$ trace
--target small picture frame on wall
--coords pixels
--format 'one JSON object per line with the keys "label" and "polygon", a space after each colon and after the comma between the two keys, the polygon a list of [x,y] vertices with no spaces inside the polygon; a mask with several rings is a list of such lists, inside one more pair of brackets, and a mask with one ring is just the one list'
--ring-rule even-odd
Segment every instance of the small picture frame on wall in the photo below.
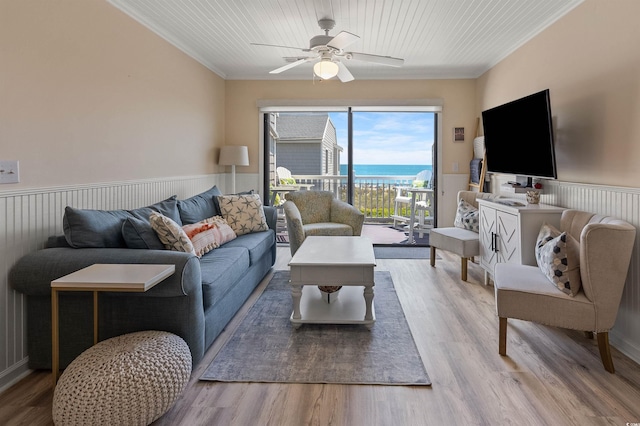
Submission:
{"label": "small picture frame on wall", "polygon": [[453,137],[453,141],[456,142],[464,142],[465,137],[464,134],[464,127],[454,127]]}

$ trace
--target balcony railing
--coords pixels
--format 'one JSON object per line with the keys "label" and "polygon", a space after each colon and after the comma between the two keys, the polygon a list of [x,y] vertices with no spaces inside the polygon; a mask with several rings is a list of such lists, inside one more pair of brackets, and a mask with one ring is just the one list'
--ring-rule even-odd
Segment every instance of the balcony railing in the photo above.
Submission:
{"label": "balcony railing", "polygon": [[[408,216],[410,212],[408,206],[404,205],[401,212],[394,212],[396,194],[398,187],[411,185],[416,176],[363,176],[357,175],[353,178],[355,183],[354,196],[354,206],[364,213],[367,221],[372,222],[391,222],[393,215]],[[334,192],[337,198],[347,201],[347,175],[293,175],[297,182],[303,184],[312,184],[311,190],[322,190]]]}

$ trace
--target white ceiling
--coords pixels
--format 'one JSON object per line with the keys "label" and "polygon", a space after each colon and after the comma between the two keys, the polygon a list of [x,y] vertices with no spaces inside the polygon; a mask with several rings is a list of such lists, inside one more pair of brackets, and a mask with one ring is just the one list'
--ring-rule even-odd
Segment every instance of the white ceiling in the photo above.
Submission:
{"label": "white ceiling", "polygon": [[349,47],[349,51],[404,58],[404,67],[397,68],[351,60],[345,63],[356,79],[476,78],[579,4],[584,0],[108,0],[114,5],[225,79],[239,80],[256,79],[312,79],[312,63],[306,63],[279,74],[269,74],[269,71],[287,64],[283,57],[305,56],[304,52],[288,48],[252,46],[251,42],[308,48],[310,38],[323,33],[316,22],[321,18],[333,18],[337,23],[329,35],[335,35],[344,30],[359,35],[361,39]]}

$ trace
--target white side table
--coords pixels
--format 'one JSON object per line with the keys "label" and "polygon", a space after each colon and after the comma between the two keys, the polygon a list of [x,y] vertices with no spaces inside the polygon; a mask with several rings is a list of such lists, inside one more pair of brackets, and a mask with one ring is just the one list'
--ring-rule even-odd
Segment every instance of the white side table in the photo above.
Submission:
{"label": "white side table", "polygon": [[59,375],[59,328],[58,291],[93,291],[93,308],[94,346],[98,340],[98,292],[145,292],[175,272],[175,265],[149,264],[95,264],[55,280],[51,282],[52,300],[52,363],[53,383],[54,389]]}

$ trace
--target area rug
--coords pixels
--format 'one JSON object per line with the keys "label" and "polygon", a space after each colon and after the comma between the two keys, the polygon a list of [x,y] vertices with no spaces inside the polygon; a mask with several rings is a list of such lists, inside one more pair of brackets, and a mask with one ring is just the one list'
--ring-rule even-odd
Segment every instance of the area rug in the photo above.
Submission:
{"label": "area rug", "polygon": [[423,247],[401,246],[393,245],[395,246],[374,246],[375,259],[430,259],[430,247]]}
{"label": "area rug", "polygon": [[374,304],[376,321],[370,330],[362,325],[304,324],[297,330],[293,328],[289,320],[292,310],[292,305],[289,281],[289,271],[276,271],[273,278],[232,335],[200,378],[207,381],[236,382],[321,383],[387,385],[432,385],[414,341],[388,271],[375,271]]}

